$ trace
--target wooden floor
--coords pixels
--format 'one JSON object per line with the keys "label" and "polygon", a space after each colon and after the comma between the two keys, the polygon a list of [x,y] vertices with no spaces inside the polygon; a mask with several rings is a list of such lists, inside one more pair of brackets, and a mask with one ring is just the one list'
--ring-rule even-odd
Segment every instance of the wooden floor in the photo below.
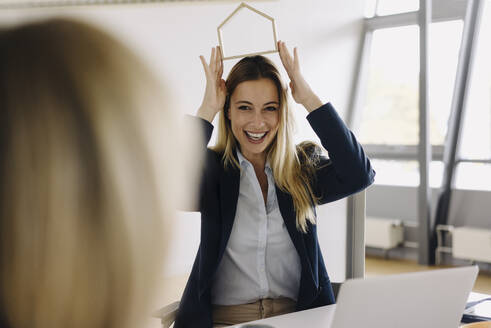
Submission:
{"label": "wooden floor", "polygon": [[[366,267],[365,269],[367,277],[372,276],[410,272],[422,271],[443,268],[438,266],[426,266],[420,265],[413,261],[405,260],[386,260],[382,258],[370,257],[366,257]],[[491,294],[491,274],[486,272],[481,272],[478,277],[474,286],[473,291],[482,293]]]}

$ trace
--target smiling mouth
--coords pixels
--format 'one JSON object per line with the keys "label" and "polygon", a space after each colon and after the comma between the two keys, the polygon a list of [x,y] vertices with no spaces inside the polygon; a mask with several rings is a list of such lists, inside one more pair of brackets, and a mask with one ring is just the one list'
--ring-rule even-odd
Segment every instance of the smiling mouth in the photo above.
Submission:
{"label": "smiling mouth", "polygon": [[255,133],[247,131],[244,131],[246,136],[250,142],[255,143],[261,143],[265,138],[268,133],[268,130],[267,132]]}

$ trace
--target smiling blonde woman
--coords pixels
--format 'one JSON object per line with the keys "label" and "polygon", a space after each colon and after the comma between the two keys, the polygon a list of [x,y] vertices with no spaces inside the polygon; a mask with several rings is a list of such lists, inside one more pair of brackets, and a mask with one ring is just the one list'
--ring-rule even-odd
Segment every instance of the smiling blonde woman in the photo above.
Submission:
{"label": "smiling blonde woman", "polygon": [[182,299],[175,324],[176,328],[221,327],[335,303],[331,285],[317,239],[315,206],[340,199],[368,187],[374,180],[375,173],[361,146],[330,103],[323,104],[302,76],[296,48],[292,57],[284,43],[279,41],[278,47],[281,60],[289,76],[293,99],[308,111],[307,119],[331,158],[322,157],[320,147],[310,141],[294,146],[292,135],[292,114],[287,105],[287,92],[282,83],[278,70],[267,58],[260,56],[242,58],[232,69],[226,81],[222,80],[223,68],[219,48],[213,48],[209,64],[201,57],[207,81],[204,99],[194,120],[199,123],[208,142],[212,134],[214,117],[219,113],[220,118],[217,144],[210,149],[202,148],[206,155],[197,210],[201,212],[201,242],[195,262]]}

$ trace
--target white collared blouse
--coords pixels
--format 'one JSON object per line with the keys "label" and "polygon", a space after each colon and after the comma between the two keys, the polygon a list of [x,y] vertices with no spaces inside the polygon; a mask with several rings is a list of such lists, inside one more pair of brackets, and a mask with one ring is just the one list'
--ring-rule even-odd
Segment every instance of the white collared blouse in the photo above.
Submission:
{"label": "white collared blouse", "polygon": [[233,305],[251,303],[263,298],[270,298],[287,297],[296,301],[300,282],[301,268],[300,259],[289,235],[279,208],[272,169],[267,161],[265,171],[268,181],[267,201],[265,205],[261,189],[252,164],[237,150],[238,157],[241,168],[239,193],[237,207],[233,226],[229,240],[213,281],[211,293],[212,304],[219,305]]}

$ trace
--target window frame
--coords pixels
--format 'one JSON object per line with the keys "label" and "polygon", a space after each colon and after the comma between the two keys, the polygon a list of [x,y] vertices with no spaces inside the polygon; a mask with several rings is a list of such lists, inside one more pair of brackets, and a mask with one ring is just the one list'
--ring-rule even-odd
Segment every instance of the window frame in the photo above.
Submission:
{"label": "window frame", "polygon": [[[356,132],[359,128],[362,110],[362,105],[366,95],[366,91],[369,61],[373,32],[378,29],[390,28],[413,25],[418,25],[419,13],[418,11],[382,16],[377,15],[364,19],[363,35],[359,49],[358,58],[356,66],[356,76],[352,90],[351,99],[346,117],[348,126]],[[432,0],[432,23],[442,22],[456,20],[462,20],[466,25],[466,11],[469,0]],[[379,159],[409,159],[418,160],[418,153],[414,151],[415,146],[401,145],[363,144],[368,156]],[[443,160],[443,154],[445,149],[445,145],[431,145],[431,151],[433,155],[432,160]],[[456,164],[462,162],[491,163],[491,158],[457,158]],[[474,45],[468,40],[461,40],[461,47],[473,47]],[[462,78],[462,74],[457,73],[456,80],[454,84],[454,88],[458,78]],[[486,0],[473,0],[484,2]],[[454,89],[454,99],[456,96]]]}
{"label": "window frame", "polygon": [[[375,16],[364,19],[363,34],[359,48],[358,59],[355,70],[356,74],[353,85],[350,104],[347,115],[347,122],[352,130],[357,131],[360,125],[361,113],[366,92],[369,61],[373,32],[378,29],[415,25],[420,26],[420,94],[419,109],[420,140],[418,146],[374,144],[363,144],[368,156],[377,159],[402,160],[418,160],[420,164],[420,182],[418,190],[418,205],[419,209],[418,226],[419,233],[418,260],[419,264],[434,264],[435,244],[435,229],[438,224],[447,224],[451,191],[453,187],[455,170],[458,164],[463,162],[480,163],[491,163],[491,159],[480,159],[456,158],[456,152],[462,126],[461,121],[465,110],[470,80],[469,76],[472,69],[472,65],[478,38],[480,19],[484,10],[485,0],[420,0],[419,10],[411,12],[382,16],[376,15],[378,2],[375,7]],[[428,78],[427,74],[428,62],[428,32],[427,28],[430,23],[449,21],[461,19],[464,25],[462,35],[447,132],[443,145],[430,145],[427,124],[428,113],[426,109],[428,105]],[[432,160],[442,160],[444,164],[444,174],[435,219],[432,219],[430,207],[431,192],[428,180],[429,162]]]}

